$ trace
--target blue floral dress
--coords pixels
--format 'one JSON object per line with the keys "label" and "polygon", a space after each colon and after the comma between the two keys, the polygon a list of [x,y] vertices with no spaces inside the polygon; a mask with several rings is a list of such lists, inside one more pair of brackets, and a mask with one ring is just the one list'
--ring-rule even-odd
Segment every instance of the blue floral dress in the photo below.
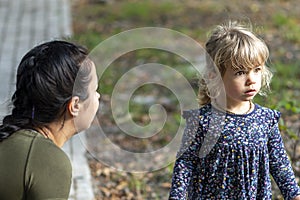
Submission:
{"label": "blue floral dress", "polygon": [[262,199],[267,200],[272,199],[271,182],[270,174],[273,176],[285,199],[292,199],[300,193],[299,188],[295,180],[294,174],[285,150],[278,126],[278,121],[280,117],[280,113],[270,109],[262,107],[256,104],[254,110],[250,113],[243,115],[237,115],[225,113],[217,110],[210,103],[205,106],[196,110],[184,111],[183,116],[187,122],[181,145],[174,168],[171,189],[169,199],[183,200],[184,199],[196,200],[207,199]]}

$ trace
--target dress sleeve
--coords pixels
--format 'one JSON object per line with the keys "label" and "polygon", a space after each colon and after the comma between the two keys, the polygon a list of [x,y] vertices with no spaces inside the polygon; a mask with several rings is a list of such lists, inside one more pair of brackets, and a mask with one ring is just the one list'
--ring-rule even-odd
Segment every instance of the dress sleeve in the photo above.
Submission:
{"label": "dress sleeve", "polygon": [[199,162],[199,156],[197,152],[199,152],[201,144],[200,139],[197,135],[198,135],[199,129],[198,121],[194,119],[190,116],[186,116],[189,114],[184,112],[183,118],[187,118],[187,122],[182,139],[180,150],[178,152],[173,171],[172,183],[169,198],[171,200],[185,200],[188,195],[188,191],[193,174],[194,170]]}
{"label": "dress sleeve", "polygon": [[284,197],[284,199],[290,200],[294,198],[298,195],[300,194],[300,191],[295,179],[294,173],[291,165],[289,159],[285,150],[283,141],[279,131],[278,122],[280,115],[279,113],[275,111],[275,117],[274,124],[271,128],[270,136],[269,137],[268,146],[270,162],[270,172],[281,191]]}
{"label": "dress sleeve", "polygon": [[70,161],[66,154],[58,147],[50,141],[43,138],[35,140],[32,144],[30,152],[27,163],[25,178],[26,195],[26,199],[35,200],[57,199],[58,200],[67,200],[68,198],[71,184],[72,170]]}

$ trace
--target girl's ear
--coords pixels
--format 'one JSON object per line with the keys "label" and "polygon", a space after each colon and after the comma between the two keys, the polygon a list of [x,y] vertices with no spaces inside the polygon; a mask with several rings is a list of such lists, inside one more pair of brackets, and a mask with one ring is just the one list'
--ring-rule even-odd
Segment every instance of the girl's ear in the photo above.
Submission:
{"label": "girl's ear", "polygon": [[74,117],[78,116],[80,108],[80,100],[78,96],[73,96],[70,101],[68,105],[68,110],[70,114]]}

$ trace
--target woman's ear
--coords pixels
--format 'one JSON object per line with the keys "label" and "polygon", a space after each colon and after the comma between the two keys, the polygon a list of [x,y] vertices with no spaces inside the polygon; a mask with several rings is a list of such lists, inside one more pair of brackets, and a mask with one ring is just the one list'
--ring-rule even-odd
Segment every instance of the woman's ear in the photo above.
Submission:
{"label": "woman's ear", "polygon": [[70,101],[68,105],[68,110],[70,114],[74,117],[78,116],[80,108],[80,100],[78,96],[73,96]]}

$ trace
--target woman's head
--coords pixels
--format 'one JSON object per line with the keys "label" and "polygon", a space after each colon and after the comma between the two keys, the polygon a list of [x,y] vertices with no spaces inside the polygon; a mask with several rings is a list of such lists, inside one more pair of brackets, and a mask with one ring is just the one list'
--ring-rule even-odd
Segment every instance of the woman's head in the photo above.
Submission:
{"label": "woman's head", "polygon": [[[22,58],[17,71],[17,77],[16,90],[12,98],[13,107],[12,114],[5,117],[3,121],[3,126],[1,132],[3,132],[3,128],[12,129],[43,127],[50,123],[61,120],[64,116],[69,102],[73,96],[77,96],[83,101],[89,97],[88,89],[91,78],[91,74],[93,66],[92,62],[88,58],[88,53],[86,49],[80,46],[64,41],[50,41],[37,46],[32,49]],[[74,86],[76,79],[76,88]]]}
{"label": "woman's head", "polygon": [[251,32],[252,31],[234,22],[229,22],[227,25],[217,26],[212,32],[209,39],[206,44],[207,57],[206,59],[207,63],[205,73],[201,81],[199,93],[200,99],[200,104],[204,104],[210,102],[210,99],[216,97],[220,92],[220,82],[226,71],[229,68],[235,71],[241,70],[246,71],[253,69],[259,66],[262,66],[262,86],[260,94],[264,94],[269,89],[269,85],[272,75],[268,68],[265,64],[269,56],[269,51],[264,41],[259,38]]}

